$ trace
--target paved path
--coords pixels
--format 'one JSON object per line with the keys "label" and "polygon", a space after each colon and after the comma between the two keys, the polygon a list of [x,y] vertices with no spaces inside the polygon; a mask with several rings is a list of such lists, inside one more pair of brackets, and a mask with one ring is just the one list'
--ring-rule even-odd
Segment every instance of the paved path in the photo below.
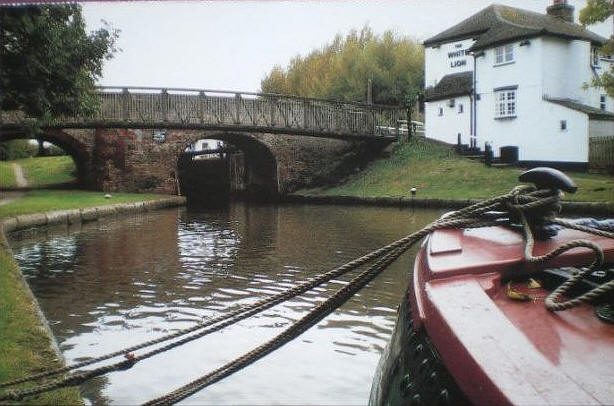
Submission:
{"label": "paved path", "polygon": [[[18,191],[0,191],[0,206],[4,205],[17,200],[21,198],[24,194],[24,192]],[[24,175],[22,167],[18,164],[12,162],[12,166],[16,181],[17,187],[27,187],[28,183]]]}
{"label": "paved path", "polygon": [[18,164],[16,163],[12,163],[12,165],[17,185],[17,187],[23,188],[28,186],[28,183],[24,175],[22,167]]}

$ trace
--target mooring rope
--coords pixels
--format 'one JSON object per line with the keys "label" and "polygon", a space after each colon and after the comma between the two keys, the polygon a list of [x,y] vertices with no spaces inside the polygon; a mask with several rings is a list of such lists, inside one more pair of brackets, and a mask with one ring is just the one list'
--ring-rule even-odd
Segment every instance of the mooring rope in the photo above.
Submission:
{"label": "mooring rope", "polygon": [[[518,186],[507,194],[475,204],[448,214],[416,232],[287,290],[176,332],[104,355],[65,367],[58,368],[0,384],[0,388],[36,380],[56,375],[122,355],[125,360],[90,370],[80,371],[66,377],[44,382],[35,387],[19,390],[8,390],[0,395],[0,400],[19,400],[25,397],[63,387],[78,385],[92,378],[110,372],[128,369],[139,361],[169,350],[224,328],[329,281],[377,259],[373,265],[350,281],[347,285],[276,337],[244,355],[184,386],[146,404],[172,404],[252,363],[296,337],[340,306],[416,242],[435,230],[449,228],[475,228],[500,225],[504,222],[520,222],[525,239],[525,260],[536,263],[547,261],[570,249],[584,247],[592,249],[595,253],[595,259],[587,269],[575,275],[548,296],[546,306],[553,311],[566,309],[590,300],[614,288],[614,281],[605,284],[579,297],[563,302],[558,302],[559,298],[603,261],[603,252],[596,244],[585,240],[576,240],[563,245],[544,255],[536,257],[532,255],[534,240],[531,224],[543,224],[547,222],[614,239],[614,234],[554,218],[560,211],[560,192],[549,190],[536,190],[531,186]],[[132,352],[181,337],[182,338],[140,355],[135,356]]]}

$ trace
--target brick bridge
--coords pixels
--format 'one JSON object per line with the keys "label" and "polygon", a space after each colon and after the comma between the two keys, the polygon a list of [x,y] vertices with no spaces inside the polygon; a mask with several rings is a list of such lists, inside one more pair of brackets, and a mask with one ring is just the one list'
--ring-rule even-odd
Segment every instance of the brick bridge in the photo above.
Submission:
{"label": "brick bridge", "polygon": [[[84,117],[59,117],[43,125],[39,138],[63,148],[75,160],[81,187],[106,191],[147,191],[176,194],[178,187],[178,163],[185,149],[196,140],[206,138],[224,140],[242,152],[242,188],[276,194],[344,175],[376,150],[388,144],[400,133],[399,120],[406,118],[406,110],[399,107],[361,104],[282,95],[193,89],[125,88],[100,87],[96,95],[101,105],[96,115]],[[3,112],[0,123],[0,141],[25,137],[22,118]]]}

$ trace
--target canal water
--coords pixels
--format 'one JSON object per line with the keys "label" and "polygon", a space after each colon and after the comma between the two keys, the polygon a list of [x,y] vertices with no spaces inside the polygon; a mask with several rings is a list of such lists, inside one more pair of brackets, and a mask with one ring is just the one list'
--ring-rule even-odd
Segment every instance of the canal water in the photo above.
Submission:
{"label": "canal water", "polygon": [[[68,364],[109,352],[193,325],[203,320],[276,293],[419,229],[440,215],[442,211],[388,208],[309,205],[267,205],[232,201],[222,208],[188,209],[183,208],[103,220],[68,229],[54,229],[13,235],[11,243],[15,256],[43,310]],[[406,287],[416,246],[347,303],[307,332],[264,359],[184,400],[182,404],[213,404],[358,405],[367,403],[372,378],[380,355],[393,328],[397,305]],[[274,336],[345,284],[348,277],[344,277],[221,331],[139,363],[129,370],[98,378],[82,387],[86,400],[94,404],[138,404],[164,394],[214,369]]]}

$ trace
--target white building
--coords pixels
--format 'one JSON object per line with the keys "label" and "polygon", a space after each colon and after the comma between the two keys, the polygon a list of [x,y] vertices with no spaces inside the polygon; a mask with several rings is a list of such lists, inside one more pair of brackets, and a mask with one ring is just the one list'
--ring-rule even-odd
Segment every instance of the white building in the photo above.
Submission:
{"label": "white building", "polygon": [[587,167],[589,137],[614,135],[614,100],[601,88],[586,86],[614,62],[611,57],[600,56],[596,49],[606,40],[573,22],[573,8],[563,0],[558,0],[543,14],[501,5],[491,5],[456,25],[425,41],[425,115],[426,137],[452,144],[459,143],[483,149],[486,143],[491,143],[495,157],[499,155],[500,147],[518,147],[519,160],[524,163],[583,168]]}

